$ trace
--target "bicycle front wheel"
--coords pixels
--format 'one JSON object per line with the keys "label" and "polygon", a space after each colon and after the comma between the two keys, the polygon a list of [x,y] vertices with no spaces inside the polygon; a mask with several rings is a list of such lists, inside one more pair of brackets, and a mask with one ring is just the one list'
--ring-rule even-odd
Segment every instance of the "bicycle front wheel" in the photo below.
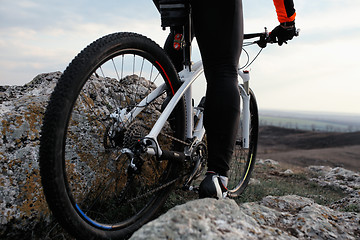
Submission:
{"label": "bicycle front wheel", "polygon": [[[164,202],[177,177],[176,166],[173,162],[164,160],[160,161],[154,155],[134,158],[129,154],[139,140],[148,134],[169,100],[181,84],[175,69],[167,56],[159,46],[149,39],[133,33],[116,33],[104,37],[96,41],[83,50],[70,64],[59,81],[52,95],[45,114],[40,147],[40,167],[45,196],[51,210],[62,226],[78,239],[117,239],[126,237],[151,219]],[[160,133],[158,141],[163,150],[182,151],[181,147],[177,142],[184,139],[184,114],[183,101],[181,100]]]}
{"label": "bicycle front wheel", "polygon": [[[228,189],[228,197],[238,197],[245,189],[248,185],[255,162],[257,149],[258,135],[258,131],[259,123],[257,102],[256,101],[255,96],[252,90],[250,90],[250,115],[249,148],[243,148],[242,137],[241,135],[236,141],[233,155],[230,164],[229,178]],[[241,129],[238,130],[241,132]]]}

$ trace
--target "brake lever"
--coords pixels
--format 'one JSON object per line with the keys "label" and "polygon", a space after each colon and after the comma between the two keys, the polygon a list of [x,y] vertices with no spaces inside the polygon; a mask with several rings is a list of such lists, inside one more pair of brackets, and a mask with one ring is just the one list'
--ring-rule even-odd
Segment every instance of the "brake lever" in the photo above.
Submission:
{"label": "brake lever", "polygon": [[[296,28],[295,31],[295,32],[294,36],[297,37],[299,36],[301,29],[300,28]],[[272,40],[268,37],[266,38],[266,42],[270,43],[274,44],[272,43],[276,43],[279,41],[274,40],[276,41],[270,41]],[[287,44],[287,41],[284,41],[285,44]],[[270,33],[268,33],[268,36],[269,36]]]}
{"label": "brake lever", "polygon": [[265,48],[267,45],[269,37],[269,33],[267,29],[267,27],[265,27],[264,30],[265,30],[263,35],[259,37],[261,38],[257,41],[254,42],[257,43],[260,48]]}

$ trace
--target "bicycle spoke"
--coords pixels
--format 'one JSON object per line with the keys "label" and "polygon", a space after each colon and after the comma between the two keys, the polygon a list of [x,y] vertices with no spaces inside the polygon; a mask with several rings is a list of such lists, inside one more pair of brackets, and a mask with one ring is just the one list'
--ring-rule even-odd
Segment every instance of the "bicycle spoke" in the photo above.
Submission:
{"label": "bicycle spoke", "polygon": [[143,57],[140,71],[139,77],[141,78],[142,77],[142,73],[144,65],[144,63],[145,59]]}
{"label": "bicycle spoke", "polygon": [[133,76],[135,73],[135,60],[136,58],[134,53],[133,62]]}
{"label": "bicycle spoke", "polygon": [[119,76],[115,63],[113,58],[112,57],[112,61],[114,68],[114,69],[116,73],[118,81],[122,80],[120,79]]}
{"label": "bicycle spoke", "polygon": [[152,80],[152,76],[154,67],[153,64],[151,67],[149,79],[150,82],[154,82]]}
{"label": "bicycle spoke", "polygon": [[102,67],[99,68],[102,74],[103,78],[106,78],[104,73]]}

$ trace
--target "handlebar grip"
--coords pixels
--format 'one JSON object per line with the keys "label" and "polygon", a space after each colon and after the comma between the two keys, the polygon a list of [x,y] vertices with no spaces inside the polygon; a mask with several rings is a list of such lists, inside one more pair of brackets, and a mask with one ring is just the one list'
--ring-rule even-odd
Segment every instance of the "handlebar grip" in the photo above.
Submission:
{"label": "handlebar grip", "polygon": [[249,39],[263,36],[265,34],[263,33],[253,33],[251,34],[244,34],[244,39]]}
{"label": "handlebar grip", "polygon": [[[260,37],[260,39],[256,41],[253,42],[257,44],[258,44],[259,47],[264,48],[267,46],[267,43],[275,43],[278,41],[272,41],[269,37],[269,31],[268,33],[266,26],[265,28],[265,32],[259,33],[244,34],[244,39],[249,39],[253,38]],[[294,36],[298,37],[300,33],[300,29],[298,28],[295,29],[295,34]]]}

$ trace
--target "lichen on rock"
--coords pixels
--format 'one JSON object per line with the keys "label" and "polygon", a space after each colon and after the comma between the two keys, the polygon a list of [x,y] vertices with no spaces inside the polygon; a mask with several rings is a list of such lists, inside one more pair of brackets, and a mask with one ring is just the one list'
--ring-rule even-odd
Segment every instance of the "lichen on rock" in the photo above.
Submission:
{"label": "lichen on rock", "polygon": [[[360,239],[359,211],[360,207],[360,174],[341,168],[336,168],[312,166],[308,169],[319,176],[311,180],[320,185],[336,187],[348,193],[347,197],[332,204],[330,208],[316,204],[312,199],[292,195],[283,197],[269,196],[258,202],[248,203],[238,205],[232,200],[228,199],[220,201],[212,199],[205,199],[192,201],[174,208],[154,221],[146,225],[133,235],[133,239]],[[50,222],[51,216],[43,195],[40,177],[38,157],[40,134],[43,116],[49,97],[62,73],[55,72],[40,75],[24,86],[0,86],[0,172],[0,236],[5,238],[5,234],[12,231],[11,236],[18,230],[31,232],[39,222]],[[91,169],[91,161],[83,160],[96,158],[100,144],[95,142],[88,143],[82,132],[75,129],[75,125],[92,130],[101,129],[101,127],[83,125],[82,116],[73,115],[72,122],[69,128],[74,134],[68,136],[68,141],[84,141],[83,145],[77,144],[72,151],[68,151],[69,158],[84,163],[81,167],[89,169],[87,179],[90,183],[96,182],[96,177],[92,178]],[[112,93],[130,91],[135,80],[142,83],[135,88],[138,93],[145,92],[147,88],[152,87],[150,82],[140,78],[128,77],[122,81],[126,86],[112,84],[109,88],[110,81],[94,81],[92,86],[88,89],[91,93],[85,103],[96,106],[95,111],[104,112],[109,111],[109,107],[94,89],[102,89],[109,98],[120,98],[125,96]],[[258,161],[271,167],[278,164],[275,160]],[[154,115],[147,122],[153,122],[158,115]],[[82,151],[82,146],[87,146],[91,151]]]}
{"label": "lichen on rock", "polygon": [[202,199],[189,202],[175,207],[157,219],[147,224],[133,234],[132,239],[208,239],[287,239],[359,239],[360,235],[360,214],[351,212],[341,212],[316,204],[313,200],[294,195],[279,197],[271,196],[265,197],[261,202],[245,203],[238,206],[234,200],[227,199],[223,200],[207,199]]}
{"label": "lichen on rock", "polygon": [[[60,71],[55,73],[40,74],[29,83],[23,86],[0,86],[0,130],[1,134],[0,141],[0,233],[16,229],[20,230],[32,229],[39,221],[50,221],[50,213],[43,194],[38,159],[41,129],[44,114],[49,98],[62,74]],[[145,97],[149,88],[154,89],[155,84],[141,77],[130,75],[119,81],[113,79],[91,76],[91,80],[83,88],[83,94],[77,99],[68,128],[65,152],[66,166],[80,168],[74,171],[79,175],[69,175],[69,178],[78,177],[82,181],[74,181],[77,185],[73,186],[73,194],[77,194],[76,189],[91,189],[92,184],[101,184],[100,179],[110,172],[111,163],[103,168],[99,168],[100,161],[105,159],[109,154],[104,147],[104,135],[106,131],[106,125],[97,119],[109,119],[108,117],[115,109],[113,105],[114,101],[124,101],[127,96],[135,92]],[[149,115],[151,119],[144,120],[144,125],[154,121],[160,113],[159,109],[153,109]],[[128,99],[129,102],[135,102],[135,99]]]}
{"label": "lichen on rock", "polygon": [[51,73],[38,75],[33,81],[23,86],[2,86],[0,98],[0,114],[1,118],[0,127],[1,136],[0,141],[0,168],[1,172],[0,179],[0,229],[3,231],[10,224],[25,228],[33,225],[32,220],[44,218],[48,218],[49,212],[43,195],[41,186],[38,159],[38,154],[41,124],[44,111],[51,92],[60,76],[60,72]]}

